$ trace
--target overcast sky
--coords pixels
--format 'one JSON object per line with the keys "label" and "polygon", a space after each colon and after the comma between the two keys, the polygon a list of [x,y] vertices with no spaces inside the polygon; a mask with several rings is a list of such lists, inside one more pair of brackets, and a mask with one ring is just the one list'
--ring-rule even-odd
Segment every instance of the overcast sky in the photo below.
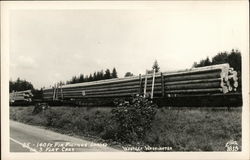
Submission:
{"label": "overcast sky", "polygon": [[115,66],[119,77],[123,77],[125,72],[129,71],[135,74],[144,74],[146,69],[150,69],[155,59],[157,60],[160,66],[161,71],[190,68],[194,62],[206,57],[207,56],[211,57],[222,51],[229,51],[233,48],[239,49],[242,52],[246,52],[246,36],[248,35],[246,7],[225,2],[225,5],[202,5],[202,3],[186,5],[174,5],[168,4],[168,7],[159,10],[155,9],[110,10],[16,10],[11,12],[10,19],[10,77],[13,81],[18,77],[31,82],[37,88],[51,85],[56,82],[69,80],[73,76],[82,73],[86,75],[107,68],[111,69]]}

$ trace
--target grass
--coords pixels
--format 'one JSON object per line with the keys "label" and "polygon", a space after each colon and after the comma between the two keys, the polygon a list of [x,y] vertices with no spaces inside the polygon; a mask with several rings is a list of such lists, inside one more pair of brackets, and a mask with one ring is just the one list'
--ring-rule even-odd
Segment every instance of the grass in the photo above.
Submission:
{"label": "grass", "polygon": [[152,145],[156,144],[161,145],[173,146],[174,150],[183,151],[225,151],[225,146],[226,142],[232,139],[237,141],[241,145],[241,111],[237,110],[232,111],[228,111],[196,110],[168,110],[165,108],[161,108],[157,113],[156,118],[154,122],[152,130],[149,132],[145,142]]}
{"label": "grass", "polygon": [[[241,146],[241,109],[229,111],[225,110],[216,110],[182,109],[175,109],[160,108],[157,111],[151,130],[148,131],[144,140],[137,144],[155,146],[172,147],[174,151],[225,151],[225,143],[232,139],[238,142],[239,146]],[[95,107],[91,109],[87,108],[59,107],[53,107],[41,113],[34,115],[32,113],[34,107],[23,107],[10,107],[10,118],[17,121],[34,125],[44,126],[50,129],[56,130],[62,133],[79,135],[80,136],[93,137],[98,139],[101,141],[103,138],[107,142],[113,142],[112,135],[113,137],[115,131],[110,123],[111,113],[110,115],[111,108],[99,108]]]}

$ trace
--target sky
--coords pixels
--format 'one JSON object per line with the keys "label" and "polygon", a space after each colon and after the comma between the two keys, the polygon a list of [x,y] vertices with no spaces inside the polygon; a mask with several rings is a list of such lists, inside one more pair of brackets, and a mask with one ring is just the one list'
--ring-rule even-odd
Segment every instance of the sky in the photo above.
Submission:
{"label": "sky", "polygon": [[146,69],[151,69],[154,61],[157,60],[160,67],[160,71],[167,71],[191,68],[193,63],[201,60],[207,57],[212,57],[219,52],[226,51],[233,49],[238,49],[242,52],[247,52],[246,47],[246,41],[248,33],[248,20],[247,3],[240,3],[236,5],[225,1],[225,3],[215,4],[192,3],[186,4],[179,3],[178,5],[170,3],[164,3],[165,7],[158,9],[153,8],[147,9],[83,9],[39,10],[35,9],[31,10],[12,10],[9,18],[10,22],[9,34],[10,40],[10,79],[15,80],[19,77],[32,83],[35,88],[47,87],[57,82],[62,81],[70,80],[72,76],[78,75],[82,73],[86,75],[97,71],[116,68],[119,77],[123,77],[126,72],[131,72],[135,75],[144,74]]}

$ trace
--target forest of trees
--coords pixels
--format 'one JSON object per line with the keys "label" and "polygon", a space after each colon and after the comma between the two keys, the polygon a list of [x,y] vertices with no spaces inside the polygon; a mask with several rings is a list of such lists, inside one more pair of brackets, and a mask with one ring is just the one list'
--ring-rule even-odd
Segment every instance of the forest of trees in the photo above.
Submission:
{"label": "forest of trees", "polygon": [[[80,76],[73,76],[71,80],[67,81],[66,84],[71,84],[85,82],[89,82],[93,81],[109,79],[114,78],[118,78],[117,72],[115,68],[113,68],[112,72],[108,69],[104,70],[106,71],[104,73],[103,70],[95,72],[92,74],[86,75],[86,76],[83,74],[78,75]],[[59,83],[63,84],[62,82]]]}
{"label": "forest of trees", "polygon": [[237,50],[232,49],[231,52],[221,52],[216,55],[210,60],[208,57],[204,59],[200,60],[200,62],[199,63],[195,62],[193,65],[193,67],[200,67],[212,65],[227,63],[229,63],[230,67],[233,67],[236,71],[241,73],[241,52]]}
{"label": "forest of trees", "polygon": [[20,78],[16,78],[18,79],[15,81],[10,80],[9,83],[9,92],[16,91],[32,90],[34,90],[34,88],[32,84],[30,84],[32,83],[25,80],[21,80]]}

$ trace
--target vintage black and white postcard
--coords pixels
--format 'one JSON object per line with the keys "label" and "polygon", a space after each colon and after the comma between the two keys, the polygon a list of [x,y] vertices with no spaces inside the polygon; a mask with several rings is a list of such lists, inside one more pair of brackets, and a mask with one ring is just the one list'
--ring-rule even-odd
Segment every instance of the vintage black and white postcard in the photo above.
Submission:
{"label": "vintage black and white postcard", "polygon": [[25,159],[249,159],[249,16],[248,1],[53,1],[2,1],[1,6],[1,89],[2,151],[4,160]]}

